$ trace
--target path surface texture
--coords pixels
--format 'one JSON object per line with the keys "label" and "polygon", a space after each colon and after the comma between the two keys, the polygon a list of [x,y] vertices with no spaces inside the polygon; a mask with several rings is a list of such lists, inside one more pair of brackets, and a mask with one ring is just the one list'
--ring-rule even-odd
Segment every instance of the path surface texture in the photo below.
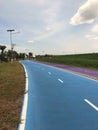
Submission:
{"label": "path surface texture", "polygon": [[70,73],[72,72],[65,71],[45,65],[40,63],[29,61],[21,61],[21,63],[25,66],[28,76],[28,97],[27,108],[25,125],[24,130],[98,130],[98,82],[94,80],[75,74]]}

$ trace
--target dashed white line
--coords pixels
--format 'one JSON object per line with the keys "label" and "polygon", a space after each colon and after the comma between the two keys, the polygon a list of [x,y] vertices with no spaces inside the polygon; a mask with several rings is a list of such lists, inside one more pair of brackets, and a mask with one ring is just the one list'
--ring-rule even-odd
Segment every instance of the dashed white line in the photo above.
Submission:
{"label": "dashed white line", "polygon": [[49,75],[51,75],[51,72],[48,72]]}
{"label": "dashed white line", "polygon": [[92,103],[88,100],[86,99],[83,100],[87,103],[93,108],[97,111],[98,111],[98,107],[97,107]]}
{"label": "dashed white line", "polygon": [[64,81],[60,79],[58,79],[59,82],[64,83]]}

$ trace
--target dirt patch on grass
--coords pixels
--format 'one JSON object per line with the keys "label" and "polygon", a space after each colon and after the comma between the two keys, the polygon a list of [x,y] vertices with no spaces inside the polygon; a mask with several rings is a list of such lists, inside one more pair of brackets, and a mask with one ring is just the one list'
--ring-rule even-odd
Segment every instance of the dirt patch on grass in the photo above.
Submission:
{"label": "dirt patch on grass", "polygon": [[20,121],[20,112],[22,104],[22,98],[24,91],[24,81],[25,77],[24,76],[24,72],[23,68],[19,62],[13,62],[15,63],[10,64],[12,63],[0,63],[0,130],[16,130],[17,126]]}

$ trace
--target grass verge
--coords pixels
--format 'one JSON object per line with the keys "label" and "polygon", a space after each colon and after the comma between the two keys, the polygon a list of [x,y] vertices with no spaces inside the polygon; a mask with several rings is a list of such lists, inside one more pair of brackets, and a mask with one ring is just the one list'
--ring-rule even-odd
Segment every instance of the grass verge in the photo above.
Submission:
{"label": "grass verge", "polygon": [[76,54],[72,55],[67,55],[53,56],[49,57],[51,56],[47,56],[45,57],[46,56],[37,57],[37,60],[47,62],[61,64],[66,65],[79,67],[86,68],[94,70],[98,70],[98,53],[93,53],[89,54],[78,54],[74,55]]}
{"label": "grass verge", "polygon": [[17,126],[20,121],[20,112],[22,104],[22,98],[24,91],[24,72],[23,68],[19,62],[13,62],[15,63],[10,64],[12,63],[0,63],[0,130],[16,130]]}

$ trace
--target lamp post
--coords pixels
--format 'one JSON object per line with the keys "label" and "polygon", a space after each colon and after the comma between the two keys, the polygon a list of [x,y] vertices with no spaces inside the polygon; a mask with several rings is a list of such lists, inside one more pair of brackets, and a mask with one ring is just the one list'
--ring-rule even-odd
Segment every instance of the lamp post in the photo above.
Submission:
{"label": "lamp post", "polygon": [[16,30],[12,29],[9,29],[11,30],[7,30],[7,32],[10,32],[10,37],[11,49],[11,62],[13,62],[13,49],[12,36],[12,32]]}

